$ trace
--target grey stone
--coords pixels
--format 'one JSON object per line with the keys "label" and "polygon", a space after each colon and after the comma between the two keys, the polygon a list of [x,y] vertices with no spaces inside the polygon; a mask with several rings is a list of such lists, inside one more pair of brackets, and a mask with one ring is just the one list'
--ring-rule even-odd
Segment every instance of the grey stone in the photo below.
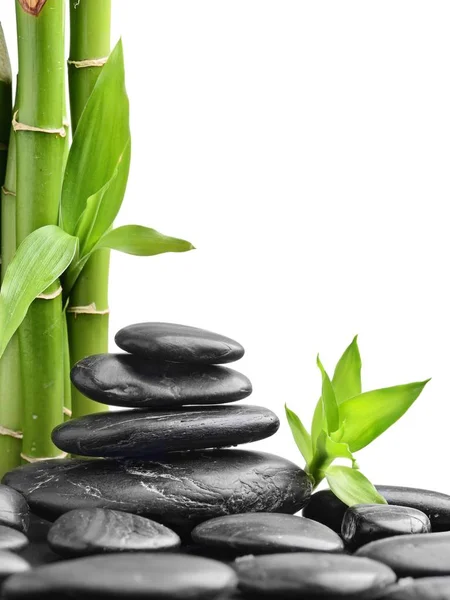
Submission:
{"label": "grey stone", "polygon": [[192,538],[195,543],[212,548],[229,551],[233,551],[237,554],[262,554],[284,552],[307,551],[330,552],[341,552],[344,548],[341,538],[334,532],[320,523],[301,517],[290,515],[270,513],[246,513],[248,514],[229,515],[212,519],[197,526],[192,533]]}
{"label": "grey stone", "polygon": [[224,336],[205,330],[189,326],[169,323],[140,323],[125,327],[118,332],[115,337],[116,344],[123,350],[153,361],[166,361],[179,363],[202,364],[220,364],[233,362],[241,358],[244,354],[244,348],[237,342]]}
{"label": "grey stone", "polygon": [[377,600],[450,600],[450,577],[434,577],[430,578],[423,578],[418,580],[406,579],[400,581],[399,584],[394,586],[384,594],[378,597]]}
{"label": "grey stone", "polygon": [[15,529],[8,527],[4,526],[0,526],[0,550],[4,551],[19,552],[25,548],[28,544],[28,538],[21,532]]}
{"label": "grey stone", "polygon": [[121,511],[94,508],[92,509],[75,509],[59,517],[51,527],[48,534],[48,544],[53,551],[64,557],[72,557],[114,552],[159,551],[175,550],[180,544],[180,539],[177,534],[161,524],[146,518]]}
{"label": "grey stone", "polygon": [[431,533],[431,525],[427,516],[422,512],[416,509],[391,505],[373,504],[375,505],[358,505],[350,507],[345,513],[342,524],[342,536],[345,542],[354,548],[361,546],[375,540],[399,535]]}
{"label": "grey stone", "polygon": [[71,371],[71,379],[76,388],[90,398],[102,403],[118,406],[140,408],[167,408],[195,404],[219,404],[237,401],[249,396],[252,391],[251,383],[244,375],[227,367],[215,366],[198,366],[163,363],[153,363],[132,355],[122,354],[101,354],[88,357],[77,363]]}
{"label": "grey stone", "polygon": [[273,412],[263,407],[241,405],[227,406],[192,407],[170,411],[141,410],[98,413],[71,420],[59,426],[53,431],[52,438],[55,445],[66,452],[83,456],[104,457],[141,457],[158,456],[174,451],[226,447],[261,440],[274,434],[279,429],[279,419]]}
{"label": "grey stone", "polygon": [[345,555],[318,553],[290,553],[243,557],[237,560],[235,566],[239,579],[239,587],[244,594],[250,594],[262,597],[287,598],[363,598],[372,597],[397,580],[392,570],[378,562]]}
{"label": "grey stone", "polygon": [[30,569],[30,566],[27,561],[23,558],[11,552],[3,550],[0,550],[0,583],[1,583],[11,576],[17,573],[21,573]]}
{"label": "grey stone", "polygon": [[48,599],[121,600],[144,599],[149,600],[217,600],[236,587],[236,575],[230,567],[217,561],[204,558],[168,553],[157,554],[139,553],[131,554],[119,553],[74,559],[40,567],[28,573],[12,577],[6,582],[2,591],[5,599]]}
{"label": "grey stone", "polygon": [[0,484],[0,525],[8,526],[23,532],[26,532],[29,526],[30,518],[30,513],[28,505],[24,497],[15,490],[9,487]]}

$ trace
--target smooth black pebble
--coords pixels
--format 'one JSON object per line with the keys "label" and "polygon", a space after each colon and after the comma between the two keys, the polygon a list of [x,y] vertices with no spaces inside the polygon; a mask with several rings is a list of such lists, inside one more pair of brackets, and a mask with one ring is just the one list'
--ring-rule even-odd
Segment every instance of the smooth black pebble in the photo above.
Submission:
{"label": "smooth black pebble", "polygon": [[144,553],[126,554],[122,553],[74,559],[40,567],[29,573],[12,577],[3,586],[3,597],[7,599],[24,599],[51,598],[132,600],[136,598],[150,600],[214,600],[224,596],[227,591],[232,591],[236,586],[236,575],[230,567],[217,561],[204,558],[171,553],[159,554],[148,554]]}
{"label": "smooth black pebble", "polygon": [[79,459],[50,460],[23,466],[13,470],[4,477],[4,482],[24,494],[34,512],[45,518],[54,519],[65,512],[78,508],[109,508],[143,515],[169,526],[177,526],[191,530],[196,524],[214,517],[245,512],[276,512],[292,514],[299,511],[309,498],[311,491],[311,484],[305,472],[292,462],[275,455],[248,450],[233,449],[168,454],[163,461],[102,459],[88,461]]}
{"label": "smooth black pebble", "polygon": [[450,533],[442,532],[419,535],[405,535],[375,541],[361,547],[355,554],[359,556],[371,558],[387,565],[393,569],[399,577],[413,577],[450,576]]}
{"label": "smooth black pebble", "polygon": [[248,378],[235,370],[219,366],[209,366],[201,367],[163,363],[153,363],[132,355],[122,354],[101,354],[88,357],[78,362],[71,371],[71,379],[76,388],[88,397],[101,403],[117,406],[140,408],[167,408],[195,404],[219,404],[237,401],[249,396],[252,391],[252,385]]}
{"label": "smooth black pebble", "polygon": [[199,525],[192,531],[192,538],[195,543],[208,547],[228,551],[233,551],[237,554],[262,554],[282,552],[310,551],[327,552],[341,552],[344,548],[341,538],[334,532],[320,523],[301,517],[290,515],[270,513],[248,513],[246,514],[228,515],[210,520]]}
{"label": "smooth black pebble", "polygon": [[396,576],[392,570],[379,562],[345,555],[313,553],[291,553],[287,554],[273,554],[254,557],[244,557],[236,560],[235,566],[239,579],[239,587],[243,593],[262,597],[287,598],[356,598],[361,599],[379,592],[396,581]]}
{"label": "smooth black pebble", "polygon": [[8,527],[4,526],[0,526],[0,550],[4,551],[19,552],[26,548],[29,542],[27,537],[21,532],[15,529]]}
{"label": "smooth black pebble", "polygon": [[205,330],[190,326],[168,323],[140,323],[128,326],[120,330],[115,337],[116,344],[123,350],[153,361],[162,361],[205,365],[230,363],[239,360],[244,354],[244,348],[237,342],[227,337]]}
{"label": "smooth black pebble", "polygon": [[51,527],[48,534],[48,543],[51,549],[58,554],[65,557],[72,557],[114,552],[159,551],[175,550],[180,544],[180,538],[172,531],[166,527],[156,522],[137,515],[114,510],[94,508],[95,509],[76,509],[65,514],[58,518]]}
{"label": "smooth black pebble", "polygon": [[30,569],[29,563],[23,558],[11,552],[3,550],[0,550],[0,583],[1,583],[13,575],[24,572]]}
{"label": "smooth black pebble", "polygon": [[269,409],[256,406],[237,405],[227,406],[192,407],[170,411],[128,410],[93,414],[71,420],[57,427],[52,434],[53,441],[57,447],[69,453],[85,456],[102,457],[123,457],[156,456],[174,451],[227,447],[251,442],[269,437],[279,429],[279,418]]}
{"label": "smooth black pebble", "polygon": [[374,504],[375,505],[356,505],[348,508],[344,515],[342,526],[342,537],[349,546],[356,548],[375,540],[399,535],[431,533],[431,526],[428,517],[422,512],[416,509],[398,506]]}
{"label": "smooth black pebble", "polygon": [[29,526],[30,520],[30,511],[27,503],[24,497],[15,490],[5,485],[0,485],[0,525],[8,526],[23,532],[26,532]]}
{"label": "smooth black pebble", "polygon": [[[376,488],[389,504],[417,509],[425,513],[430,520],[432,529],[435,532],[450,530],[450,496],[445,494],[433,491],[406,487],[377,485]],[[313,494],[310,501],[302,512],[304,516],[323,523],[338,533],[341,533],[342,520],[348,507],[329,490],[323,490]]]}
{"label": "smooth black pebble", "polygon": [[377,600],[450,600],[450,577],[433,577],[431,578],[424,578],[417,580],[407,579],[403,580],[398,584],[381,596],[377,596]]}

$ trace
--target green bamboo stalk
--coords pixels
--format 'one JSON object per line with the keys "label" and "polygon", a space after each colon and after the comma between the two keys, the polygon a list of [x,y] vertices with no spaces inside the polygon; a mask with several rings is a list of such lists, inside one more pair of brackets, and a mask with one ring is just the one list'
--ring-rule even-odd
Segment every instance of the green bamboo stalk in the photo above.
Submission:
{"label": "green bamboo stalk", "polygon": [[[101,64],[110,52],[111,0],[70,0],[70,32],[69,85],[72,127],[75,132],[81,114],[101,71]],[[67,319],[71,365],[90,355],[108,352],[108,330],[109,326],[108,303],[108,288],[110,253],[106,249],[95,253],[85,266],[70,296],[70,304],[67,311]],[[105,410],[103,406],[90,400],[72,386],[72,412],[75,417]],[[86,66],[86,61],[97,61],[96,66]],[[78,307],[88,307],[83,314]]]}
{"label": "green bamboo stalk", "polygon": [[[63,125],[65,118],[64,2],[60,0],[16,0],[19,65],[18,96],[16,121],[26,127],[16,124],[17,164],[17,198],[16,231],[18,244],[35,229],[50,224],[57,224],[66,146],[65,137],[67,130]],[[64,353],[62,296],[58,292],[60,283],[56,282],[45,293],[49,299],[39,298],[33,302],[19,332],[23,401],[23,444],[22,455],[25,460],[57,456],[61,453],[51,442],[51,430],[63,420],[64,379],[63,362]],[[32,131],[26,128],[34,127],[45,131]]]}

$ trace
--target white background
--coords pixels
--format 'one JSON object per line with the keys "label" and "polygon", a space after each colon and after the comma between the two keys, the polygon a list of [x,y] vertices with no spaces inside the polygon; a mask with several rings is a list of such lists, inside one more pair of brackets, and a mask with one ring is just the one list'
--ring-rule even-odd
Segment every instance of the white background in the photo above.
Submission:
{"label": "white background", "polygon": [[[382,0],[372,1],[224,0],[114,0],[114,38],[123,35],[132,112],[133,160],[128,193],[118,222],[143,224],[192,241],[198,250],[182,255],[167,255],[147,259],[114,254],[111,287],[111,332],[129,323],[149,320],[178,322],[207,328],[237,338],[246,348],[246,357],[237,365],[255,384],[251,402],[271,407],[283,421],[278,435],[256,446],[301,461],[283,418],[284,401],[308,422],[321,389],[315,358],[318,350],[329,372],[355,333],[359,333],[364,366],[363,383],[365,390],[433,377],[426,390],[403,420],[358,456],[361,468],[373,481],[436,488],[450,493],[448,464],[450,260],[449,218],[450,116],[450,5],[446,1]],[[12,45],[14,20],[12,0],[1,2],[0,15]]]}

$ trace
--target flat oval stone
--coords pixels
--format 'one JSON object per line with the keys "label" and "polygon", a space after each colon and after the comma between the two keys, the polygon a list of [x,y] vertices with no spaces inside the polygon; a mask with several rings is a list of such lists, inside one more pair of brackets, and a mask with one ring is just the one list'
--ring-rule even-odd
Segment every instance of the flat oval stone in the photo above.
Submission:
{"label": "flat oval stone", "polygon": [[210,520],[199,525],[192,531],[192,538],[195,543],[212,548],[235,551],[236,554],[256,554],[303,551],[336,552],[343,551],[344,547],[342,540],[336,533],[321,524],[306,518],[283,514],[267,513],[248,513],[220,517]]}
{"label": "flat oval stone", "polygon": [[116,344],[123,350],[153,361],[198,364],[202,365],[230,363],[239,360],[244,354],[244,348],[237,342],[227,337],[205,330],[194,327],[169,323],[140,323],[128,326],[120,330],[115,337]]}
{"label": "flat oval stone", "polygon": [[141,408],[164,408],[195,404],[219,404],[237,401],[250,395],[252,391],[251,383],[244,375],[227,367],[213,366],[199,367],[166,363],[153,363],[132,355],[120,354],[100,354],[83,359],[75,365],[71,372],[71,379],[76,388],[90,398],[99,402],[117,406]]}
{"label": "flat oval stone", "polygon": [[23,493],[35,513],[45,518],[54,519],[65,512],[78,508],[109,508],[143,515],[166,525],[191,530],[196,524],[214,517],[245,512],[266,512],[295,513],[307,502],[311,491],[311,483],[304,471],[286,459],[267,453],[236,449],[170,454],[163,461],[100,459],[87,460],[77,459],[49,460],[22,466],[8,473],[4,479],[5,483]]}
{"label": "flat oval stone", "polygon": [[445,575],[450,577],[450,533],[442,532],[419,535],[407,535],[384,539],[372,542],[360,548],[356,554],[359,556],[371,558],[387,565],[393,569],[399,577],[427,577]]}
{"label": "flat oval stone", "polygon": [[65,514],[58,518],[51,527],[48,534],[48,543],[51,549],[58,554],[65,557],[72,557],[114,552],[163,551],[176,549],[181,541],[177,534],[166,527],[152,520],[125,512],[107,509],[95,508],[91,509],[76,509]]}
{"label": "flat oval stone", "polygon": [[269,409],[256,406],[237,405],[235,406],[220,406],[192,407],[170,411],[138,410],[132,411],[128,410],[93,414],[70,420],[54,429],[52,436],[53,441],[57,447],[69,453],[85,456],[100,457],[145,457],[162,455],[174,451],[226,447],[247,443],[266,438],[276,433],[279,427],[279,418]]}
{"label": "flat oval stone", "polygon": [[424,578],[417,580],[407,579],[409,580],[403,580],[389,591],[378,598],[385,600],[450,600],[450,577],[432,577],[430,578]]}
{"label": "flat oval stone", "polygon": [[237,560],[235,566],[239,579],[239,587],[243,592],[264,597],[269,596],[287,598],[319,597],[324,598],[361,598],[370,593],[371,595],[379,592],[396,581],[396,577],[391,569],[375,561],[345,555],[313,553],[291,553],[287,554],[275,554],[253,557],[244,557]]}
{"label": "flat oval stone", "polygon": [[[442,493],[426,490],[406,487],[377,485],[376,488],[389,504],[417,509],[425,513],[430,520],[433,532],[450,530],[450,496]],[[321,522],[340,534],[343,519],[347,506],[342,502],[329,490],[324,490],[313,494],[309,503],[303,510],[303,516]]]}
{"label": "flat oval stone", "polygon": [[21,557],[13,553],[8,551],[0,550],[0,583],[1,583],[8,578],[13,575],[24,572],[30,569],[28,562]]}
{"label": "flat oval stone", "polygon": [[114,554],[74,559],[40,567],[30,572],[10,578],[3,587],[3,597],[7,599],[50,598],[113,598],[117,600],[131,600],[135,598],[151,600],[181,600],[186,598],[204,600],[215,600],[234,589],[237,581],[235,573],[229,566],[210,559],[171,553],[155,554],[138,553],[130,554]]}
{"label": "flat oval stone", "polygon": [[4,525],[18,530],[24,532],[26,532],[29,526],[30,520],[30,511],[27,503],[23,496],[13,489],[7,486],[0,484],[0,525]]}
{"label": "flat oval stone", "polygon": [[15,529],[8,527],[4,526],[0,526],[0,550],[4,551],[19,552],[25,548],[28,544],[28,538],[21,532]]}
{"label": "flat oval stone", "polygon": [[361,546],[375,540],[399,535],[431,533],[431,525],[427,516],[422,512],[416,509],[391,505],[373,504],[375,505],[356,505],[347,509],[342,522],[342,536],[345,542],[354,548]]}

